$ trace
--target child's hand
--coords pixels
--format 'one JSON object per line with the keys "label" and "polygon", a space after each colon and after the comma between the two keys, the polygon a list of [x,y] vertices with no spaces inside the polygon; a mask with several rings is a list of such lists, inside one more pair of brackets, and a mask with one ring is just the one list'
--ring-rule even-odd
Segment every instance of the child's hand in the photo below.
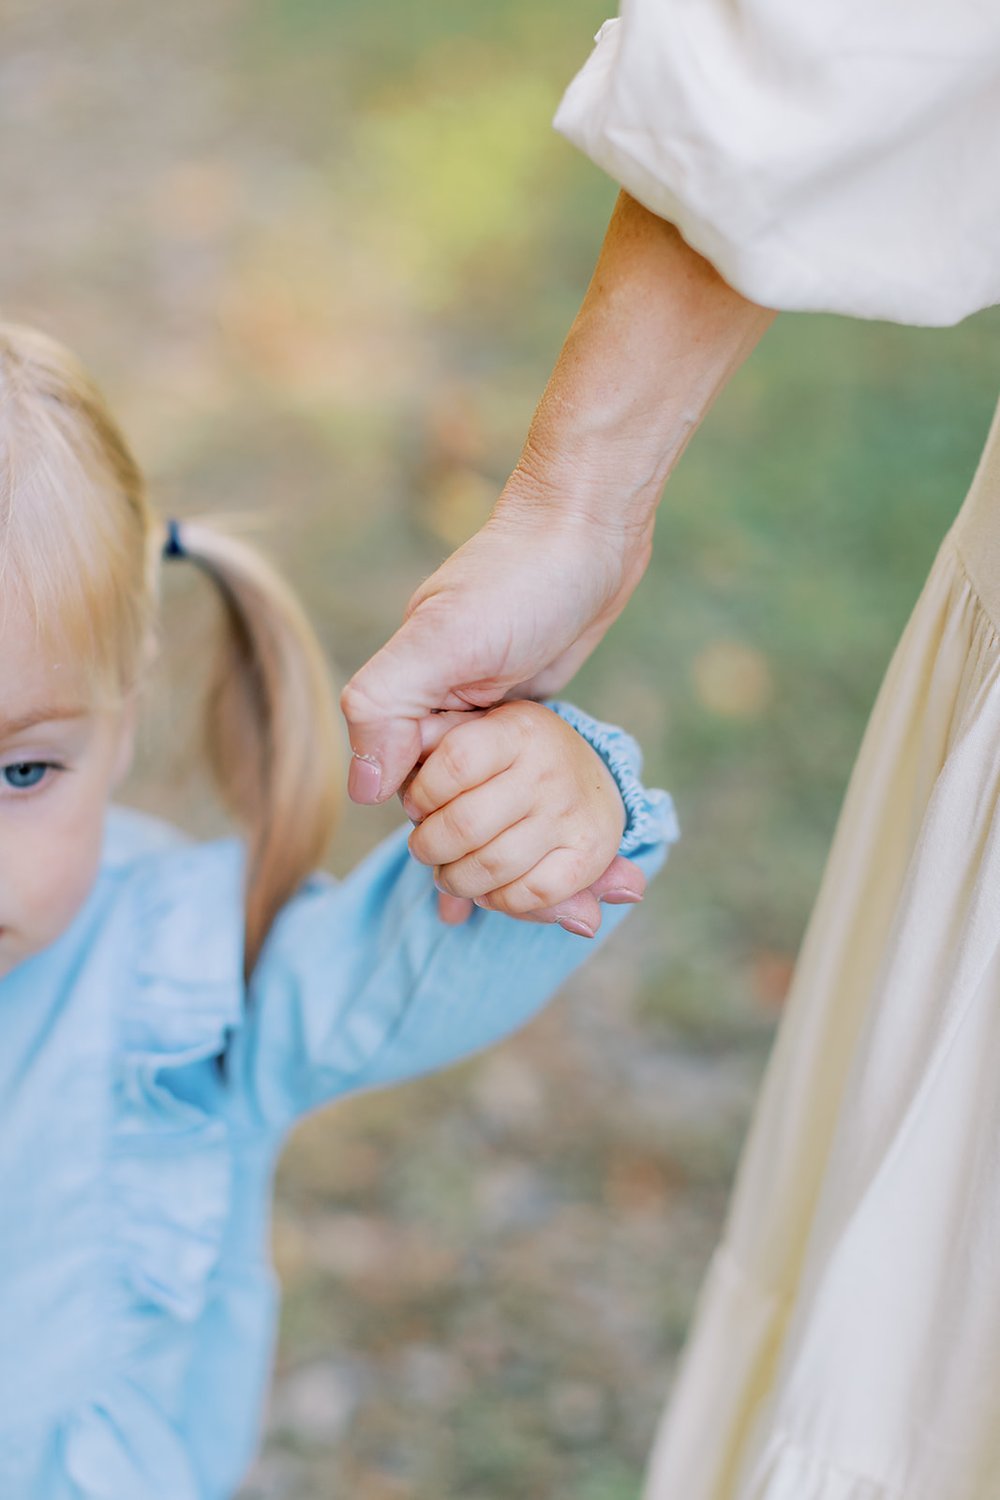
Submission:
{"label": "child's hand", "polygon": [[[450,730],[415,775],[403,797],[404,810],[418,826],[408,842],[415,859],[435,867],[437,887],[451,897],[466,898],[510,915],[539,914],[595,883],[613,861],[624,831],[625,812],[616,782],[600,757],[574,729],[546,707],[527,701],[504,704]],[[618,899],[640,899],[633,892]]]}

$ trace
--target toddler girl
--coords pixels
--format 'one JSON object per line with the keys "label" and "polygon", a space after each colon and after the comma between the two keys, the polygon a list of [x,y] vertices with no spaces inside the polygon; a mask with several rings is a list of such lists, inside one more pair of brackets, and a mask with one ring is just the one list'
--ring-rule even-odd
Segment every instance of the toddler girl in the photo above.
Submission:
{"label": "toddler girl", "polygon": [[[0,1495],[10,1500],[214,1500],[231,1495],[253,1453],[272,1348],[276,1295],[267,1253],[271,1176],[283,1135],[304,1111],[348,1093],[440,1067],[520,1026],[582,959],[586,946],[553,926],[526,926],[481,910],[463,927],[439,922],[431,866],[447,864],[462,895],[475,896],[523,877],[544,893],[547,861],[574,862],[584,884],[620,849],[652,872],[676,834],[668,797],[641,789],[632,741],[568,708],[513,703],[449,731],[410,785],[406,804],[420,824],[387,841],[342,884],[314,875],[332,827],[338,778],[334,715],[322,655],[296,602],[255,551],[203,524],[157,525],[135,464],[93,385],[68,353],[39,333],[0,326],[0,1295]],[[225,626],[205,714],[208,751],[221,793],[246,830],[246,841],[191,845],[165,826],[108,806],[129,763],[143,669],[153,650],[157,578],[162,554],[187,557],[217,586]]]}

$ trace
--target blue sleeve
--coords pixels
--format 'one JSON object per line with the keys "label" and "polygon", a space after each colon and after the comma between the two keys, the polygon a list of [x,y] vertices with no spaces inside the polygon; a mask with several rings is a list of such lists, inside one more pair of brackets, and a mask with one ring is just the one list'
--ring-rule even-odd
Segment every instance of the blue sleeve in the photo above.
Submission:
{"label": "blue sleeve", "polygon": [[[246,1022],[228,1048],[228,1075],[258,1120],[280,1130],[308,1109],[349,1092],[402,1080],[445,1066],[506,1036],[530,1019],[568,976],[592,954],[595,944],[567,934],[560,927],[524,923],[478,909],[464,926],[450,928],[438,919],[432,873],[408,855],[408,826],[389,838],[341,884],[317,878],[284,909],[271,933],[251,985]],[[648,877],[660,867],[677,832],[672,804],[665,793],[644,793],[626,755],[617,765],[605,753],[630,812],[624,844]],[[598,942],[616,928],[630,908],[606,906]],[[580,720],[600,754],[605,727]]]}
{"label": "blue sleeve", "polygon": [[642,760],[641,748],[633,737],[617,726],[596,720],[568,702],[550,699],[546,705],[573,728],[601,755],[616,781],[626,810],[626,822],[619,853],[632,858],[645,849],[661,843],[668,845],[680,836],[672,799],[664,790],[647,790],[641,782]]}

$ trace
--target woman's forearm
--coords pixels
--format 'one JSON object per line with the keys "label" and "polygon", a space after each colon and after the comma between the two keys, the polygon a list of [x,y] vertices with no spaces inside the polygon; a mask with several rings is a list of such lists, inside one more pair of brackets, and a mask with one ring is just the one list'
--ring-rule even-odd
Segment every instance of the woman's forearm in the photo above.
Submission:
{"label": "woman's forearm", "polygon": [[776,315],[734,292],[707,261],[688,246],[673,226],[654,216],[623,191],[615,207],[593,278],[536,412],[506,499],[544,501],[600,522],[616,521],[642,530],[649,524],[663,485],[688,440],[735,369],[742,363]]}

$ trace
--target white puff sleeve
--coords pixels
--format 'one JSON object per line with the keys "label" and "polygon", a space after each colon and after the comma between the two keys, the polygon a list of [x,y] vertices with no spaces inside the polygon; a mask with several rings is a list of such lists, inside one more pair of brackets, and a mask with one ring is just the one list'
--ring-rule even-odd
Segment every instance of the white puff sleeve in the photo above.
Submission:
{"label": "white puff sleeve", "polygon": [[740,292],[764,306],[840,313],[923,325],[947,325],[1000,300],[1000,4],[995,0],[635,0],[622,0],[621,17],[601,28],[593,54],[564,96],[554,124],[648,209],[668,220]]}

